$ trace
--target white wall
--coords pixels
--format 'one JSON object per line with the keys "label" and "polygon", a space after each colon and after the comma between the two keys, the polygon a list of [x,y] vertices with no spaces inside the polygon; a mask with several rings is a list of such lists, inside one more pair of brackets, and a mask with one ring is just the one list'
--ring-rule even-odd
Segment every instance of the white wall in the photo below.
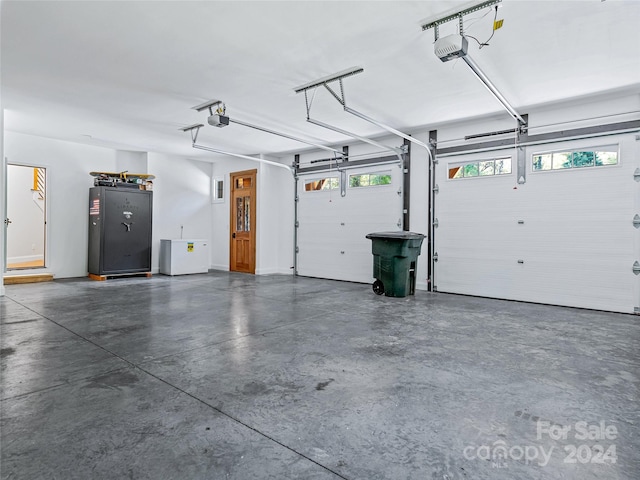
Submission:
{"label": "white wall", "polygon": [[7,263],[24,262],[44,259],[44,239],[45,233],[44,200],[38,198],[34,201],[33,182],[33,168],[8,164],[7,171],[7,216],[12,222],[7,230]]}
{"label": "white wall", "polygon": [[113,171],[116,167],[114,150],[10,132],[5,132],[5,155],[9,163],[46,167],[48,179],[47,226],[47,272],[53,273],[56,278],[87,276],[88,234],[87,212],[89,189],[93,184],[93,178],[89,175],[89,171]]}
{"label": "white wall", "polygon": [[[544,133],[629,120],[638,118],[638,110],[640,106],[640,95],[635,91],[629,89],[600,95],[592,95],[550,104],[519,108],[519,114],[529,114],[529,135],[536,135]],[[464,135],[483,133],[516,127],[516,121],[505,112],[472,119],[466,121],[437,126],[439,148],[468,143],[477,143],[483,141],[493,140],[496,138],[480,138],[464,142]],[[563,125],[562,122],[571,122],[571,125]],[[627,115],[620,114],[631,112]]]}
{"label": "white wall", "polygon": [[[257,223],[256,238],[256,274],[271,274],[275,273],[292,274],[293,256],[293,176],[283,168],[249,160],[231,158],[227,159],[217,159],[213,166],[212,177],[224,179],[224,202],[212,204],[212,268],[225,271],[229,271],[230,202],[230,173],[240,171],[256,169],[258,177],[256,193],[257,197],[256,208]],[[268,160],[277,161],[277,159],[264,157]]]}
{"label": "white wall", "polygon": [[210,163],[186,159],[179,157],[149,152],[148,157],[148,173],[155,175],[153,182],[153,234],[152,257],[152,270],[155,274],[159,269],[160,239],[181,239],[181,233],[183,239],[202,239],[211,241],[211,218],[212,206],[210,200],[210,192],[212,167]]}
{"label": "white wall", "polygon": [[[136,170],[156,175],[154,189],[153,270],[158,271],[159,242],[161,238],[179,238],[183,226],[183,237],[210,239],[211,244],[211,268],[229,270],[229,172],[258,169],[257,211],[258,219],[256,272],[260,274],[277,273],[290,273],[293,262],[293,178],[285,169],[240,159],[212,157],[212,163],[190,160],[181,157],[152,153],[119,151],[9,132],[5,132],[4,152],[10,163],[47,167],[49,179],[48,269],[58,278],[86,276],[87,270],[87,209],[88,189],[93,183],[88,171],[103,171]],[[530,114],[530,124],[536,134],[543,131],[542,124],[589,118],[640,109],[640,96],[636,93],[623,92],[609,97],[586,98],[560,104],[542,106],[520,112]],[[412,151],[411,210],[411,231],[428,234],[428,157],[425,150],[414,145]],[[462,123],[427,127],[412,134],[426,144],[429,130],[437,128],[440,147],[465,142],[461,139],[466,134],[492,131],[513,126],[513,120],[505,113]],[[223,178],[225,182],[225,202],[211,204],[211,177]],[[426,243],[419,258],[417,287],[425,290],[428,261]],[[304,153],[303,162],[315,158],[327,158],[327,151]],[[372,150],[371,146],[354,143],[349,146],[353,154]],[[402,145],[402,140],[397,137],[387,137],[380,140],[394,146]],[[583,122],[577,126],[605,123],[602,119]],[[290,164],[293,159],[292,155],[280,159],[281,163]],[[447,168],[443,158],[437,168]],[[4,179],[0,177],[0,184],[4,185]]]}
{"label": "white wall", "polygon": [[5,132],[5,152],[10,163],[47,167],[48,183],[48,233],[47,272],[53,273],[56,278],[87,276],[88,232],[87,213],[89,188],[93,185],[93,178],[89,175],[89,171],[115,171],[128,170],[134,173],[148,172],[155,175],[154,186],[154,212],[152,270],[155,274],[159,269],[160,238],[180,238],[180,226],[184,227],[184,238],[211,239],[211,214],[210,191],[211,164],[157,153],[119,151],[9,132]]}
{"label": "white wall", "polygon": [[116,150],[116,172],[141,173],[147,173],[148,163],[148,156],[147,152]]}
{"label": "white wall", "polygon": [[[230,172],[234,172],[255,169],[259,168],[257,162],[246,160],[233,158],[233,159],[218,160],[212,166],[212,173],[215,178],[223,179],[224,183],[224,202],[212,204],[212,230],[211,234],[212,242],[212,250],[211,265],[213,269],[227,271],[229,270],[230,250],[229,246],[230,238]],[[260,212],[259,200],[258,199],[256,215]]]}
{"label": "white wall", "polygon": [[[149,173],[156,176],[153,185],[154,196],[152,273],[159,272],[160,238],[183,238],[206,239],[210,241],[212,268],[229,270],[229,172],[258,168],[258,235],[256,272],[260,274],[279,273],[291,273],[293,240],[293,178],[286,170],[254,162],[236,159],[220,160],[215,164],[156,153],[119,151],[9,132],[5,132],[7,160],[12,163],[46,167],[48,177],[48,263],[46,271],[54,274],[56,278],[87,276],[87,206],[89,189],[94,183],[89,171],[115,171],[128,170],[134,173]],[[211,204],[211,176],[225,178],[225,203]]]}
{"label": "white wall", "polygon": [[[258,198],[257,211],[258,217],[256,274],[271,274],[276,273],[293,274],[293,257],[294,211],[293,207],[294,197],[294,179],[292,173],[282,168],[264,164],[259,164],[258,173]],[[264,157],[275,162],[276,159]]]}
{"label": "white wall", "polygon": [[[273,225],[279,234],[276,239],[278,244],[278,263],[279,273],[286,274],[293,274],[294,258],[294,236],[295,206],[294,202],[295,194],[295,183],[292,175],[285,170],[279,168],[274,171],[276,177],[280,179],[279,184],[278,199],[276,204],[277,212],[277,217]],[[289,159],[281,159],[280,162],[289,165],[293,163],[293,156]]]}

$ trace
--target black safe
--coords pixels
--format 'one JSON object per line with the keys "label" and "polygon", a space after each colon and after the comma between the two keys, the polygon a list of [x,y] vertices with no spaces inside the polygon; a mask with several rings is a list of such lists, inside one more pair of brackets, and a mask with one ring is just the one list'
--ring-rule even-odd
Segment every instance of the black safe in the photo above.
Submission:
{"label": "black safe", "polygon": [[90,274],[103,275],[151,272],[152,212],[153,191],[125,188],[98,186],[90,189],[89,204],[89,246],[88,269]]}

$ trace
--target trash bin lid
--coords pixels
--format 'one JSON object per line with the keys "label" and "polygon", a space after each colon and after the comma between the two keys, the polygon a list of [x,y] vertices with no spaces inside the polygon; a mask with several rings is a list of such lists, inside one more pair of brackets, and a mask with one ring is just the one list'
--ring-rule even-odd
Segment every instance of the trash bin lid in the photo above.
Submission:
{"label": "trash bin lid", "polygon": [[403,240],[420,239],[424,239],[425,235],[419,233],[403,231],[393,231],[389,232],[378,232],[367,234],[366,237],[368,239],[394,239]]}

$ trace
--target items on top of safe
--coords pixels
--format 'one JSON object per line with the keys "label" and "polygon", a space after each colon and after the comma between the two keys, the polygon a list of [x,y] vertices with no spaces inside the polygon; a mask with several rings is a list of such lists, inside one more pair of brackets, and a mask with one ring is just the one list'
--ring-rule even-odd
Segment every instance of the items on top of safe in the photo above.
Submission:
{"label": "items on top of safe", "polygon": [[104,186],[120,188],[130,188],[142,190],[152,190],[152,181],[156,176],[149,174],[141,174],[129,173],[127,170],[122,172],[90,172],[90,175],[94,177],[94,186]]}

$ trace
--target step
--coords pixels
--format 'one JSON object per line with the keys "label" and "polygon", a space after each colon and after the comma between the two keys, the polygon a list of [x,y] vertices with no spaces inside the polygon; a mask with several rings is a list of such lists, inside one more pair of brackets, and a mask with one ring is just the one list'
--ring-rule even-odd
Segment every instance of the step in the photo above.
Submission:
{"label": "step", "polygon": [[33,274],[11,275],[4,277],[4,284],[7,285],[18,284],[35,283],[52,281],[54,277],[52,273],[39,273],[37,274]]}

